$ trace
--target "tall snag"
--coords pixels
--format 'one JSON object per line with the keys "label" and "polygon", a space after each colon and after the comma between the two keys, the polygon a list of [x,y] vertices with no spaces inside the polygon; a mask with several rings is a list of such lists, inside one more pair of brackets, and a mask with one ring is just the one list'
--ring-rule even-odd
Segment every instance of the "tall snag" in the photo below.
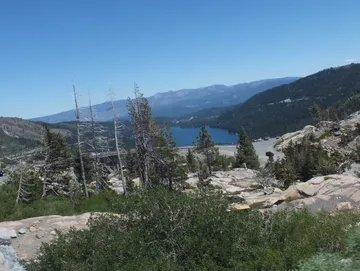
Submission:
{"label": "tall snag", "polygon": [[78,96],[76,90],[75,85],[73,85],[73,91],[75,107],[76,126],[77,130],[77,146],[79,155],[80,163],[80,167],[82,180],[84,192],[87,198],[88,197],[89,197],[87,186],[87,180],[86,180],[84,164],[83,160],[82,149],[81,147],[82,143],[80,133],[80,124],[81,120],[80,115],[80,111],[78,105]]}
{"label": "tall snag", "polygon": [[104,165],[100,161],[100,154],[105,151],[109,151],[107,144],[107,140],[104,139],[103,135],[105,131],[105,128],[97,123],[93,106],[89,97],[89,118],[86,122],[86,130],[89,134],[87,136],[86,144],[90,149],[93,154],[93,160],[94,158],[93,164],[95,175],[96,189],[98,190],[106,185],[106,181],[104,177]]}
{"label": "tall snag", "polygon": [[127,193],[126,186],[126,182],[124,174],[123,166],[120,149],[119,132],[120,127],[118,122],[118,118],[115,105],[115,99],[112,91],[110,88],[110,97],[111,107],[113,115],[114,133],[115,144],[117,155],[119,168],[121,176],[122,183],[123,189],[125,196]]}

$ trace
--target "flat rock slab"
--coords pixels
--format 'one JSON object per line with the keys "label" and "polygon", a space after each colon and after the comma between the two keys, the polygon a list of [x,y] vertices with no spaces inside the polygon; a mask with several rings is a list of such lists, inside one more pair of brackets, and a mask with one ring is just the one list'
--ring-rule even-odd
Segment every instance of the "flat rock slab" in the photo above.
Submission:
{"label": "flat rock slab", "polygon": [[[37,217],[16,221],[0,222],[0,237],[10,242],[19,259],[24,260],[34,259],[38,250],[43,242],[47,243],[54,239],[57,235],[55,229],[61,232],[65,232],[73,228],[78,230],[87,228],[87,223],[90,217],[98,215],[101,213],[84,213],[84,214],[73,216],[60,216],[56,215],[50,216]],[[25,233],[17,234],[17,238],[11,238],[11,234],[18,231],[24,232],[25,229]]]}
{"label": "flat rock slab", "polygon": [[285,199],[290,202],[282,204],[282,207],[286,206],[297,206],[301,205],[308,208],[311,212],[318,212],[323,210],[332,212],[356,209],[360,210],[360,178],[347,175],[331,175],[325,176],[315,177],[304,183],[298,183],[291,186],[283,193]]}

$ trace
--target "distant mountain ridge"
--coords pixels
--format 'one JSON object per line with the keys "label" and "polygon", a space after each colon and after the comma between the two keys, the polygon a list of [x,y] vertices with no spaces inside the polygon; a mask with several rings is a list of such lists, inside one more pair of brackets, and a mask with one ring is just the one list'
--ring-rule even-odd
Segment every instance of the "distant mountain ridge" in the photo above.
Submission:
{"label": "distant mountain ridge", "polygon": [[324,108],[330,108],[336,111],[344,104],[353,104],[348,113],[360,110],[359,105],[359,99],[354,99],[360,95],[360,64],[351,64],[349,65],[327,69],[303,78],[289,84],[276,87],[255,95],[241,105],[237,106],[232,109],[222,113],[217,119],[209,124],[212,126],[229,130],[231,132],[237,132],[243,125],[250,136],[257,137],[281,135],[291,131],[302,129],[304,126],[312,123],[311,107],[315,103],[320,105]]}
{"label": "distant mountain ridge", "polygon": [[[172,118],[191,114],[201,110],[208,109],[214,107],[226,107],[242,103],[248,99],[253,95],[271,88],[293,82],[299,79],[299,77],[287,77],[283,78],[267,79],[246,83],[242,83],[230,86],[222,85],[215,85],[194,89],[184,89],[156,94],[147,98],[152,108],[153,115],[156,117],[162,117],[164,116]],[[52,115],[31,119],[34,121],[43,121],[49,123],[54,123],[71,121],[75,120],[74,110],[70,110]],[[98,121],[105,121],[111,120],[112,114],[109,110],[109,103],[101,103],[94,106]],[[127,99],[115,101],[116,108],[121,118],[128,118],[127,105]],[[85,109],[84,116],[87,114]]]}

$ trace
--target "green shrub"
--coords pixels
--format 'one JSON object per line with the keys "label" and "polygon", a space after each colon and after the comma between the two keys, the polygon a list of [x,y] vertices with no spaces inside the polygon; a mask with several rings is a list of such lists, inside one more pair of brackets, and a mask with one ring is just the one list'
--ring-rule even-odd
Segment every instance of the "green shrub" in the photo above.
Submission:
{"label": "green shrub", "polygon": [[324,213],[317,215],[304,211],[295,213],[285,211],[263,215],[258,211],[242,212],[227,212],[228,202],[217,194],[210,195],[200,194],[188,195],[178,192],[169,192],[163,188],[154,191],[138,192],[125,199],[121,197],[109,197],[111,210],[123,215],[119,217],[106,215],[89,222],[89,229],[71,232],[60,236],[55,242],[42,246],[38,259],[27,264],[28,270],[160,270],[246,270],[283,271],[297,268],[299,261],[308,259],[317,253],[341,253],[345,251],[346,226],[360,220],[357,215],[349,213],[332,216]]}
{"label": "green shrub", "polygon": [[360,262],[360,230],[358,226],[354,228],[356,229],[350,231],[348,235],[347,242],[347,246],[345,252],[341,254],[337,253],[332,254],[328,253],[320,253],[316,255],[305,261],[301,261],[299,268],[299,271],[316,271],[320,270],[329,271],[352,271],[359,270]]}

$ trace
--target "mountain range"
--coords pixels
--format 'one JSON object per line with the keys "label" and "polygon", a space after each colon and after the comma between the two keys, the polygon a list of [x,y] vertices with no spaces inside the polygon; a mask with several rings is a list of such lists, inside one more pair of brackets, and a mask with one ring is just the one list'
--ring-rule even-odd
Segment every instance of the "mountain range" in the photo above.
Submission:
{"label": "mountain range", "polygon": [[[228,107],[242,103],[255,94],[259,93],[274,87],[290,83],[300,78],[298,77],[287,77],[283,78],[268,79],[246,83],[242,83],[230,86],[222,85],[215,85],[194,89],[185,89],[160,93],[148,97],[149,104],[151,104],[153,116],[158,117],[163,117],[174,118],[194,113],[198,111],[215,107]],[[70,110],[61,113],[32,119],[34,121],[41,121],[49,123],[54,123],[71,121],[75,120],[74,110]],[[94,108],[98,121],[106,121],[111,120],[112,114],[109,110],[109,103],[94,104]],[[115,101],[115,105],[119,116],[124,119],[128,118],[127,105],[127,99]],[[87,110],[84,110],[84,116],[87,116]]]}

